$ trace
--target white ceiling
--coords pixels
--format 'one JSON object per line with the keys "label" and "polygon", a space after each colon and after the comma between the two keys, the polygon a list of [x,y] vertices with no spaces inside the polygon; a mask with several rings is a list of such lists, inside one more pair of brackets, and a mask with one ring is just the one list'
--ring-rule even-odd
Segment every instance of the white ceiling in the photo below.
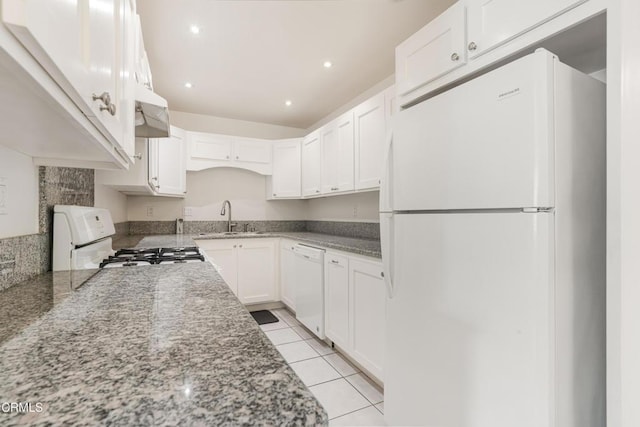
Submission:
{"label": "white ceiling", "polygon": [[[245,0],[136,0],[152,72],[155,90],[167,99],[172,110],[296,127],[306,128],[393,73],[395,46],[404,40],[451,5],[455,0],[295,0],[286,1]],[[202,31],[197,35],[190,33],[190,25],[199,25]],[[325,59],[335,64],[329,70],[323,67]],[[184,87],[185,81],[194,84],[190,90]],[[289,108],[284,103],[288,98],[294,103]]]}

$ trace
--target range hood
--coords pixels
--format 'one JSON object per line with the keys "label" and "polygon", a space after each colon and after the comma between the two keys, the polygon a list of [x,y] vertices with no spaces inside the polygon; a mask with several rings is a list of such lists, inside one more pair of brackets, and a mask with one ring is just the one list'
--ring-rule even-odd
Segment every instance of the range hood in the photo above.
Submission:
{"label": "range hood", "polygon": [[167,101],[142,84],[137,83],[135,89],[135,136],[146,138],[161,138],[170,136],[170,127]]}

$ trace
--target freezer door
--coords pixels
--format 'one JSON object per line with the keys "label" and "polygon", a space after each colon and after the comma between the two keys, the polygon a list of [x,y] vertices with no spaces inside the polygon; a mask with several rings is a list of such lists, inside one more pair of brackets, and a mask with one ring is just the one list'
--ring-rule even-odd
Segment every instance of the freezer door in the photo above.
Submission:
{"label": "freezer door", "polygon": [[553,113],[554,63],[558,60],[546,51],[541,50],[398,113],[394,128],[393,159],[393,196],[394,210],[438,210],[535,207],[554,207],[554,138]]}
{"label": "freezer door", "polygon": [[390,425],[415,425],[435,427],[548,427],[553,425],[553,376],[552,363],[554,351],[553,213],[478,213],[474,214],[420,214],[395,216],[394,297],[387,302],[387,337],[385,359],[385,420]]}

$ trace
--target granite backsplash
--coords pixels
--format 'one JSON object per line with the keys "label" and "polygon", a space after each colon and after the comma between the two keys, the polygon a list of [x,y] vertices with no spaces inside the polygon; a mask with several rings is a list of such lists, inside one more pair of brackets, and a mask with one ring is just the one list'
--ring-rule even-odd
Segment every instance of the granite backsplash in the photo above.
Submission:
{"label": "granite backsplash", "polygon": [[[312,232],[339,236],[379,240],[380,236],[379,223],[328,221],[315,221],[293,220],[291,221],[233,221],[237,224],[232,230],[237,231],[293,232]],[[131,221],[123,224],[122,229],[127,229],[124,224],[128,224],[128,235],[163,235],[176,233],[176,221]],[[183,230],[184,234],[214,233],[227,231],[228,221],[185,221]]]}
{"label": "granite backsplash", "polygon": [[53,207],[57,204],[66,204],[86,206],[94,206],[94,170],[86,169],[40,166],[39,171],[39,233],[30,235],[0,239],[0,290],[4,289],[29,278],[51,270],[51,253],[53,241],[52,231],[53,225]]}

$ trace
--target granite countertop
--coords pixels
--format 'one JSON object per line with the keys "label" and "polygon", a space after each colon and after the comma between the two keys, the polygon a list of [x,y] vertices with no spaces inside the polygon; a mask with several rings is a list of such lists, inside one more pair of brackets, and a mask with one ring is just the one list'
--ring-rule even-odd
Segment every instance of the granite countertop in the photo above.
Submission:
{"label": "granite countertop", "polygon": [[[40,301],[41,310],[29,320],[30,324],[4,341],[0,347],[0,394],[3,402],[30,402],[35,409],[38,402],[42,404],[43,412],[0,413],[0,425],[22,424],[211,425],[327,425],[327,413],[287,364],[211,265],[207,263],[192,263],[101,270],[75,292],[62,292],[57,300],[44,288],[51,287],[53,274],[0,293],[0,307],[15,303],[14,298]],[[21,289],[31,289],[32,296],[24,297]]]}
{"label": "granite countertop", "polygon": [[227,235],[223,233],[218,233],[191,235],[165,235],[149,236],[145,237],[138,243],[138,247],[157,247],[184,246],[195,245],[194,240],[225,239],[252,238],[286,238],[303,242],[320,247],[328,249],[333,249],[377,258],[381,258],[381,248],[379,240],[348,237],[308,232],[261,232],[259,233],[240,233],[231,235]]}

